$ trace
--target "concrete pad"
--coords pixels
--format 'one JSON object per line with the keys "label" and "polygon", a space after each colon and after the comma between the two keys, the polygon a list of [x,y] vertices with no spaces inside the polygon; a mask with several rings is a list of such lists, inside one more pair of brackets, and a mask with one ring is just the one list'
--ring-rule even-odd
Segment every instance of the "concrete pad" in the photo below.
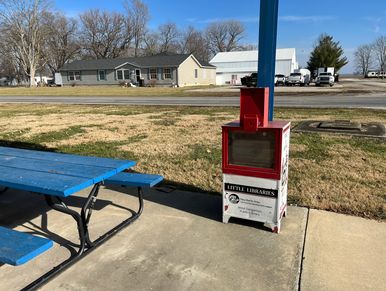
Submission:
{"label": "concrete pad", "polygon": [[350,216],[323,211],[314,210],[310,210],[304,257],[303,268],[301,279],[301,290],[385,290],[386,282],[386,223]]}
{"label": "concrete pad", "polygon": [[[153,192],[145,194],[145,206],[143,215],[134,223],[44,286],[41,290],[231,290],[289,290],[297,289],[307,210],[290,206],[287,217],[283,219],[282,233],[274,234],[257,223],[235,220],[226,225],[221,222],[221,197],[205,194],[175,191],[171,193]],[[46,235],[55,240],[55,247],[31,262],[18,268],[5,265],[0,266],[0,290],[20,289],[69,256],[70,252],[62,244],[68,240],[76,242],[76,228],[71,219],[58,212],[50,210],[42,215],[37,213],[34,218],[27,216],[23,217],[28,211],[24,210],[20,213],[13,213],[13,219],[21,224],[16,228],[23,230],[30,228]],[[102,203],[95,212],[91,224],[91,235],[94,239],[105,230],[125,218],[129,209],[137,209],[137,199],[131,195],[123,195],[117,191],[132,193],[130,189],[116,188],[103,188],[100,195]],[[36,213],[47,210],[39,197],[33,209]],[[80,203],[74,202],[71,207],[79,208]],[[21,195],[33,195],[29,193]]]}

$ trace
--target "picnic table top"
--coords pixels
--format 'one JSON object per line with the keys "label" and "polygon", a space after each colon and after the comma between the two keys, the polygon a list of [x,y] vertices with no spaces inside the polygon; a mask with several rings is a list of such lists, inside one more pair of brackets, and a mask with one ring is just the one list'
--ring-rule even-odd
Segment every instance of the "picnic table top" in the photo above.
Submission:
{"label": "picnic table top", "polygon": [[128,168],[132,167],[137,163],[129,160],[121,160],[59,153],[4,147],[0,147],[0,185],[18,189],[51,195],[66,197],[113,176],[118,173]]}

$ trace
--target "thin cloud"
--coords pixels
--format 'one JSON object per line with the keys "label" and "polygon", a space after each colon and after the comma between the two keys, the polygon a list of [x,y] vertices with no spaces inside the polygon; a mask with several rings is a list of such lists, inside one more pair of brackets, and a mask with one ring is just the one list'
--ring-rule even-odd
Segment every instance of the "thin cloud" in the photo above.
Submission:
{"label": "thin cloud", "polygon": [[189,22],[196,22],[199,20],[196,18],[187,18],[186,21]]}
{"label": "thin cloud", "polygon": [[[287,16],[280,16],[279,19],[280,21],[291,22],[316,22],[327,21],[332,20],[337,18],[333,16],[303,16],[289,15]],[[258,23],[259,21],[259,17],[234,17],[230,18],[211,18],[207,19],[189,18],[185,21],[192,22],[206,24],[217,22],[232,20],[237,20],[244,23]]]}
{"label": "thin cloud", "polygon": [[280,16],[279,19],[280,21],[289,22],[319,22],[333,20],[337,17],[331,16],[302,16],[292,15],[289,15],[285,16]]}
{"label": "thin cloud", "polygon": [[245,23],[258,23],[259,21],[259,17],[234,17],[230,18],[212,18],[206,19],[190,18],[186,19],[186,21],[191,22],[206,24],[217,22],[227,21],[232,20],[236,20]]}
{"label": "thin cloud", "polygon": [[381,22],[382,18],[383,17],[377,17],[368,16],[361,18],[366,21],[377,23]]}
{"label": "thin cloud", "polygon": [[378,17],[366,16],[367,17],[363,17],[362,20],[369,22],[373,25],[372,32],[377,34],[381,32],[381,27],[380,23],[381,23],[383,19],[382,17]]}

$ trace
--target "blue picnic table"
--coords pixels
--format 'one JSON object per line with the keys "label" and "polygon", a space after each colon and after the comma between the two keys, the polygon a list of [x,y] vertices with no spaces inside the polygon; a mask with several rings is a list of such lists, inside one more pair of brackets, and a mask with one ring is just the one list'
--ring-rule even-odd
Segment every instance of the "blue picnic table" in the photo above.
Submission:
{"label": "blue picnic table", "polygon": [[[80,242],[77,253],[26,287],[26,289],[35,288],[53,277],[112,236],[139,217],[143,209],[142,186],[147,185],[152,186],[163,179],[158,175],[139,175],[139,179],[133,174],[122,176],[121,172],[136,165],[135,161],[84,156],[5,147],[0,147],[0,186],[29,191],[44,195],[46,203],[53,209],[71,216],[75,219]],[[90,240],[88,228],[93,207],[98,195],[100,186],[110,179],[112,184],[119,184],[133,186],[137,186],[138,191],[139,207],[138,211],[94,241]],[[93,187],[85,200],[79,213],[69,208],[65,202],[66,198],[91,186]],[[5,237],[24,238],[24,234],[5,233]],[[47,241],[40,239],[39,243],[47,245]]]}
{"label": "blue picnic table", "polygon": [[16,189],[24,190],[61,197],[66,197],[105,180],[126,169],[133,167],[137,163],[129,160],[119,160],[104,158],[75,155],[23,149],[4,147],[0,147],[0,185]]}

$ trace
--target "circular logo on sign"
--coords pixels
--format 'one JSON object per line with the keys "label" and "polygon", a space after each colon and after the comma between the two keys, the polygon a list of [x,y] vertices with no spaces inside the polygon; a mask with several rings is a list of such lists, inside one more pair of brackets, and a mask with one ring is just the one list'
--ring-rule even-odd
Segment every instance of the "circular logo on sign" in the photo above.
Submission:
{"label": "circular logo on sign", "polygon": [[239,202],[239,197],[237,195],[233,194],[232,193],[229,197],[229,201],[234,204],[240,203]]}

